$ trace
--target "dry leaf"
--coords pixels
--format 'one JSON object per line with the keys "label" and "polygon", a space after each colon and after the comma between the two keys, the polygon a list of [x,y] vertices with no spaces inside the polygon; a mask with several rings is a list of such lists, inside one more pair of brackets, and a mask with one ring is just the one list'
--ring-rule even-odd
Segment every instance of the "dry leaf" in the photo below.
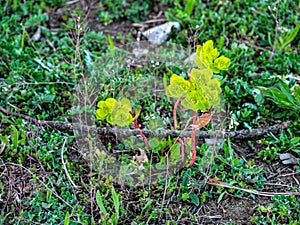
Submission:
{"label": "dry leaf", "polygon": [[138,162],[142,162],[140,163],[144,162],[148,162],[149,161],[147,156],[145,150],[144,150],[140,148],[137,149],[139,150],[141,154],[139,155],[135,155],[136,161]]}

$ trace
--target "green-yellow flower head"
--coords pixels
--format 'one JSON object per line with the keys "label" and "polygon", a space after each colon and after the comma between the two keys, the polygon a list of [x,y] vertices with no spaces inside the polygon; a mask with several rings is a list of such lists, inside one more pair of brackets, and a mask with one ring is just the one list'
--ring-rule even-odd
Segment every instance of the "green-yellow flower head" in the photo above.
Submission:
{"label": "green-yellow flower head", "polygon": [[228,70],[228,69],[230,65],[230,59],[224,56],[219,57],[220,53],[217,49],[213,47],[213,41],[211,40],[207,40],[202,46],[200,45],[197,46],[195,59],[194,60],[195,63],[199,69],[204,69],[208,68],[212,70],[214,73],[218,73],[222,70]]}
{"label": "green-yellow flower head", "polygon": [[105,100],[107,101],[99,101],[97,105],[98,109],[96,111],[96,117],[98,120],[102,120],[106,119],[107,122],[113,125],[126,126],[130,125],[132,123],[133,119],[131,113],[130,115],[131,109],[130,102],[129,100],[124,98],[120,101],[118,101],[113,98],[109,98]]}
{"label": "green-yellow flower head", "polygon": [[221,84],[219,78],[213,78],[213,73],[218,73],[222,70],[227,70],[230,65],[230,59],[224,56],[219,56],[220,54],[217,49],[213,47],[213,41],[209,40],[202,45],[204,46],[197,46],[195,59],[194,61],[198,68],[193,68],[190,73],[190,77],[189,80],[185,80],[183,77],[173,74],[170,79],[170,85],[166,89],[166,94],[171,97],[178,98],[183,98],[181,103],[186,109],[190,109],[194,111],[200,110],[204,112],[209,109],[213,106],[217,106],[220,102]]}

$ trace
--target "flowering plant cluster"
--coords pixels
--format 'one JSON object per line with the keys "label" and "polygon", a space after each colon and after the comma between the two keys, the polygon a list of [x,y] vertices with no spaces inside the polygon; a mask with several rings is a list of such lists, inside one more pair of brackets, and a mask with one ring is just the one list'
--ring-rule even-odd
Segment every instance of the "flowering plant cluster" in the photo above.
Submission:
{"label": "flowering plant cluster", "polygon": [[[196,131],[207,125],[211,119],[210,109],[220,104],[221,84],[220,79],[212,77],[214,73],[216,74],[223,70],[228,70],[230,63],[230,59],[224,56],[220,56],[219,52],[213,45],[213,41],[209,40],[202,45],[198,45],[196,49],[196,54],[194,60],[196,67],[191,69],[188,80],[185,79],[181,76],[173,74],[170,79],[170,83],[166,88],[166,95],[173,98],[177,98],[173,111],[174,129],[177,129],[176,114],[177,107],[180,104],[186,109],[192,110],[193,114],[192,126],[192,135],[190,139],[181,140],[180,137],[176,140],[181,146],[181,153],[183,163],[184,161],[184,145],[191,143],[192,147],[192,159],[190,163],[190,167],[195,162],[196,156],[196,143],[195,139],[196,135]],[[133,124],[135,128],[143,138],[148,148],[150,149],[147,139],[140,129],[140,125],[137,124],[137,117],[139,115],[140,109],[137,110],[137,116],[134,115],[131,108],[130,100],[124,98],[119,101],[113,98],[109,98],[104,101],[100,101],[97,105],[96,116],[98,120],[105,120],[112,125],[127,126]],[[200,110],[200,116],[196,115]]]}

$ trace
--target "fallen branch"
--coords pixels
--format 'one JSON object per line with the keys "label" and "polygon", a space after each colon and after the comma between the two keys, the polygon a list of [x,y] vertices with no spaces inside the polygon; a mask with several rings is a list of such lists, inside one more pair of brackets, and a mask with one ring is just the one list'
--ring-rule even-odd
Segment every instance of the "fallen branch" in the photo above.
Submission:
{"label": "fallen branch", "polygon": [[225,183],[215,178],[208,178],[209,182],[204,182],[202,183],[207,184],[213,186],[218,186],[230,189],[233,189],[238,190],[252,194],[269,197],[272,197],[276,195],[283,195],[287,196],[292,195],[300,195],[300,192],[288,191],[290,192],[259,192],[261,191],[247,189],[233,186]]}
{"label": "fallen branch", "polygon": [[[68,131],[78,130],[91,132],[95,132],[102,135],[108,135],[115,134],[119,136],[134,136],[139,134],[136,130],[117,127],[112,128],[108,127],[98,127],[66,122],[56,121],[38,120],[29,116],[8,111],[0,106],[0,111],[4,113],[7,116],[13,116],[21,118],[37,126],[49,127],[49,128],[61,131]],[[263,136],[269,133],[276,133],[281,130],[288,127],[290,125],[290,121],[283,123],[261,128],[250,129],[245,129],[237,131],[222,132],[218,131],[197,131],[196,137],[201,138],[212,138],[219,137],[223,138],[240,139],[245,139],[258,138]],[[143,129],[142,131],[146,136],[157,137],[168,137],[166,136],[175,137],[190,137],[192,133],[192,130],[168,130],[161,128],[155,130],[151,130]]]}

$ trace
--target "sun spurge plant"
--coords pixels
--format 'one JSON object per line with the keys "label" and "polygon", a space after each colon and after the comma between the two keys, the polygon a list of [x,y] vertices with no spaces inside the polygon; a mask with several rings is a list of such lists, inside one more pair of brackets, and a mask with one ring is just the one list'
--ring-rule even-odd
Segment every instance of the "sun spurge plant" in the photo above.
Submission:
{"label": "sun spurge plant", "polygon": [[[201,128],[208,124],[211,118],[209,111],[213,106],[217,106],[220,102],[220,93],[221,95],[220,80],[217,78],[213,78],[213,73],[218,73],[222,70],[228,70],[230,63],[230,59],[224,56],[219,57],[220,53],[217,49],[213,47],[213,41],[209,40],[202,45],[204,46],[198,45],[196,51],[196,55],[194,61],[197,67],[198,68],[193,68],[189,74],[189,79],[187,80],[180,76],[175,74],[172,75],[170,79],[170,84],[166,90],[166,95],[170,97],[178,98],[175,104],[173,112],[174,122],[174,129],[177,129],[176,114],[177,107],[179,103],[185,108],[193,111],[192,134],[192,159],[189,166],[193,165],[196,158],[196,147],[195,142],[196,130]],[[182,146],[182,158],[184,161],[184,149]],[[197,111],[201,112],[200,118],[197,115]],[[183,146],[182,140],[178,139],[179,143]]]}
{"label": "sun spurge plant", "polygon": [[104,120],[104,119],[109,123],[113,125],[126,126],[130,125],[133,121],[133,118],[131,113],[131,107],[130,102],[128,99],[124,98],[119,101],[113,98],[109,98],[105,100],[107,101],[99,101],[97,105],[98,109],[96,111],[96,118],[99,120]]}
{"label": "sun spurge plant", "polygon": [[[196,142],[195,144],[196,131],[200,129],[209,123],[211,119],[210,109],[220,103],[220,97],[221,91],[219,79],[213,77],[213,73],[218,73],[222,70],[228,70],[231,60],[224,56],[219,56],[220,54],[217,49],[213,47],[213,41],[209,40],[202,45],[204,46],[197,46],[195,59],[193,60],[198,68],[192,68],[189,74],[189,79],[187,80],[180,76],[175,74],[172,75],[170,79],[170,84],[166,89],[166,95],[170,97],[177,98],[173,111],[174,123],[174,129],[177,129],[176,112],[179,102],[186,109],[193,110],[192,134],[191,139],[185,139],[184,141],[179,138],[177,140],[181,146],[181,150],[182,162],[184,162],[184,144],[192,145],[192,159],[189,166],[193,165],[196,158]],[[105,120],[112,125],[125,126],[132,124],[144,140],[146,146],[150,149],[148,141],[146,137],[140,129],[140,125],[136,122],[141,109],[137,109],[134,116],[131,107],[129,99],[124,98],[119,101],[113,98],[109,98],[104,101],[99,101],[97,105],[96,116],[98,120]],[[201,111],[201,115],[197,116],[197,111]]]}
{"label": "sun spurge plant", "polygon": [[149,144],[147,139],[140,129],[140,125],[137,122],[137,117],[139,116],[140,110],[140,109],[135,110],[136,115],[134,115],[132,111],[130,102],[127,98],[123,98],[119,101],[113,98],[109,98],[104,101],[99,101],[97,105],[98,109],[96,111],[96,118],[99,120],[104,120],[104,119],[109,123],[113,125],[124,126],[128,126],[132,123],[134,127],[141,136],[143,139],[147,147],[149,148]]}
{"label": "sun spurge plant", "polygon": [[208,110],[213,106],[217,106],[220,102],[220,96],[221,90],[220,85],[220,81],[217,77],[212,79],[213,73],[211,69],[203,69],[201,70],[192,68],[190,75],[189,80],[186,80],[182,77],[175,74],[171,75],[170,84],[167,88],[166,93],[169,97],[182,98],[181,104],[184,108],[193,110],[194,111],[200,110],[204,112]]}
{"label": "sun spurge plant", "polygon": [[214,74],[215,73],[219,73],[222,70],[228,70],[228,69],[230,65],[230,59],[224,56],[219,57],[220,53],[217,49],[213,47],[213,42],[212,40],[208,40],[202,45],[204,46],[199,45],[197,46],[196,51],[196,55],[194,61],[198,68],[200,69],[204,69],[208,68],[212,70]]}

